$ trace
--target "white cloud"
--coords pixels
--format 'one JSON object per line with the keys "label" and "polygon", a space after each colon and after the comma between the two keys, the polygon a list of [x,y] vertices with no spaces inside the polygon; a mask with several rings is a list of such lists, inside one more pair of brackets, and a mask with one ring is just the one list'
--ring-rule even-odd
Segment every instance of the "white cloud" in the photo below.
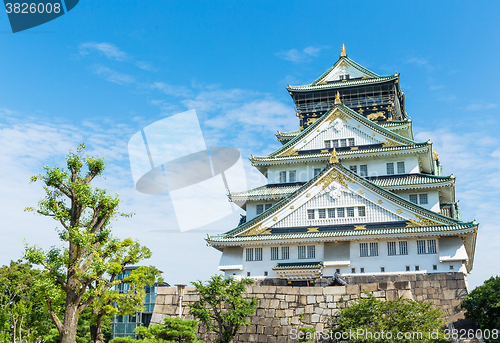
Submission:
{"label": "white cloud", "polygon": [[142,61],[138,61],[134,64],[141,69],[149,71],[156,71],[157,69],[152,66],[149,62]]}
{"label": "white cloud", "polygon": [[152,89],[157,89],[161,91],[165,94],[170,95],[176,97],[188,97],[192,95],[192,93],[190,89],[184,86],[176,86],[172,85],[162,82],[156,82],[151,85]]}
{"label": "white cloud", "polygon": [[497,105],[493,103],[485,103],[480,102],[476,103],[472,103],[466,106],[465,109],[469,111],[480,111],[485,110],[492,109],[497,107]]}
{"label": "white cloud", "polygon": [[101,42],[103,43],[89,42],[86,43],[82,43],[79,47],[80,53],[83,57],[87,55],[92,51],[96,51],[105,56],[109,59],[117,61],[127,61],[132,58],[125,52],[121,50],[115,45],[111,43]]}
{"label": "white cloud", "polygon": [[324,48],[320,47],[310,46],[300,50],[293,48],[289,50],[285,51],[281,51],[275,54],[278,57],[282,59],[296,63],[305,62],[310,61],[312,57],[317,57]]}
{"label": "white cloud", "polygon": [[120,73],[107,67],[99,65],[96,65],[91,68],[94,74],[98,75],[110,82],[116,83],[121,85],[130,84],[135,82],[135,79],[131,76],[126,74]]}

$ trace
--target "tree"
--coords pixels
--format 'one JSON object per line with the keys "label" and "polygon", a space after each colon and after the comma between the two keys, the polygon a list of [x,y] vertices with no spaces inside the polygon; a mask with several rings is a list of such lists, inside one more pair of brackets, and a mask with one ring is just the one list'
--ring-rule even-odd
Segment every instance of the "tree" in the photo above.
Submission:
{"label": "tree", "polygon": [[145,343],[203,343],[203,341],[197,339],[196,335],[198,323],[196,320],[184,320],[180,318],[165,318],[163,326],[160,324],[148,327],[139,327],[135,329],[135,332],[145,339],[141,340]]}
{"label": "tree", "polygon": [[[483,331],[488,330],[491,332],[494,330],[500,330],[500,276],[495,276],[485,281],[483,285],[475,288],[462,302],[462,308],[466,309],[465,317],[476,320]],[[498,335],[495,335],[498,339],[487,339],[488,342],[500,342]]]}
{"label": "tree", "polygon": [[197,318],[206,330],[215,332],[218,336],[216,343],[230,343],[238,331],[241,326],[251,324],[245,317],[254,316],[257,303],[257,298],[244,298],[242,293],[246,292],[246,286],[253,284],[253,280],[249,279],[243,279],[239,280],[235,278],[224,279],[222,275],[216,275],[211,277],[210,281],[206,285],[201,281],[191,282],[196,288],[195,292],[201,297],[191,305],[190,314]]}
{"label": "tree", "polygon": [[444,335],[443,326],[445,324],[442,311],[432,308],[432,302],[421,302],[400,298],[393,301],[383,301],[376,298],[371,294],[366,294],[366,298],[360,298],[341,308],[336,316],[332,318],[332,331],[329,336],[348,342],[384,342],[447,342]]}
{"label": "tree", "polygon": [[47,292],[47,288],[50,283],[47,273],[33,269],[27,264],[20,261],[15,262],[11,261],[10,265],[0,267],[0,341],[25,342],[29,343],[42,340],[45,335],[48,334],[52,325],[50,318],[46,313],[46,307],[43,295]]}
{"label": "tree", "polygon": [[132,239],[119,240],[111,235],[110,222],[119,215],[127,217],[132,215],[118,212],[119,200],[118,195],[110,195],[105,190],[92,187],[91,183],[96,177],[101,177],[105,169],[105,161],[99,157],[84,156],[85,147],[82,143],[74,154],[71,150],[66,159],[67,170],[63,170],[58,167],[43,166],[44,174],[31,177],[31,182],[43,181],[46,198],[41,199],[36,210],[30,207],[25,209],[54,219],[63,227],[59,231],[60,240],[66,245],[61,248],[54,247],[47,251],[35,246],[26,246],[25,257],[29,262],[41,265],[55,277],[59,287],[64,292],[64,315],[61,321],[52,305],[52,296],[47,301],[49,314],[60,335],[61,343],[74,343],[77,331],[77,325],[80,314],[104,295],[116,283],[113,277],[123,270],[124,265],[137,263],[141,260],[150,256],[150,252],[147,248],[138,246]]}

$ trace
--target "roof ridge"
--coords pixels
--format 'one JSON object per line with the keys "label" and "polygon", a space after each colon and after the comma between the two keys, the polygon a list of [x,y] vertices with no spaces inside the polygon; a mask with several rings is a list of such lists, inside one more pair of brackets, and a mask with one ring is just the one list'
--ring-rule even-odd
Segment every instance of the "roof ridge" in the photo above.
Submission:
{"label": "roof ridge", "polygon": [[374,78],[380,78],[380,75],[377,74],[373,72],[362,66],[348,57],[346,56],[341,56],[338,60],[319,77],[310,84],[310,85],[314,85],[331,72],[335,67],[341,63],[341,61],[345,61],[349,64],[350,64],[355,68],[360,69],[367,74],[368,74]]}

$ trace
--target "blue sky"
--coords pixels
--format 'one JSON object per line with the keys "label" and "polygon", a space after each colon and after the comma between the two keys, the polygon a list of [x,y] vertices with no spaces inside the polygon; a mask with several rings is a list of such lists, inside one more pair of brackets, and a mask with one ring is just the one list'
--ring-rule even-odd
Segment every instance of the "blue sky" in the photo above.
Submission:
{"label": "blue sky", "polygon": [[[57,243],[56,224],[49,219],[23,213],[22,208],[35,204],[42,194],[40,185],[28,185],[29,176],[39,172],[43,164],[62,164],[68,149],[85,140],[91,152],[105,156],[108,162],[108,178],[100,184],[123,197],[123,210],[137,212],[133,219],[117,221],[113,226],[117,236],[137,238],[154,251],[151,262],[163,270],[166,282],[175,283],[207,278],[216,272],[220,253],[204,244],[206,232],[225,232],[233,223],[226,221],[194,232],[178,233],[167,197],[144,195],[135,191],[127,155],[127,142],[135,132],[167,116],[196,108],[208,146],[227,146],[239,149],[244,157],[266,154],[278,147],[274,132],[299,128],[285,85],[308,84],[338,60],[341,43],[345,42],[349,57],[382,76],[401,72],[401,83],[406,95],[406,110],[413,120],[417,141],[432,140],[444,166],[444,173],[457,176],[457,194],[465,221],[477,218],[480,225],[474,270],[468,281],[474,287],[498,272],[500,234],[497,228],[500,218],[498,203],[500,196],[499,99],[500,24],[497,17],[500,7],[499,2],[442,1],[438,2],[366,1],[339,2],[259,1],[82,1],[71,12],[53,21],[22,33],[11,34],[6,14],[0,14],[0,211],[2,235],[0,242],[0,264],[21,256],[23,241],[48,247]],[[262,183],[263,179],[246,163],[250,186]]]}

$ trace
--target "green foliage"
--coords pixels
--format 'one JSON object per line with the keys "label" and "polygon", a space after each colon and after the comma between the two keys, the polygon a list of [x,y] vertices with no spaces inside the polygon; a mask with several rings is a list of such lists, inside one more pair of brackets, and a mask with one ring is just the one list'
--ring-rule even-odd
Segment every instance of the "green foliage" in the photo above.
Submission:
{"label": "green foliage", "polygon": [[215,332],[218,336],[216,343],[227,343],[231,342],[241,326],[251,324],[246,318],[254,315],[257,304],[257,298],[254,297],[245,299],[242,294],[246,292],[246,286],[253,284],[253,280],[249,279],[238,280],[235,278],[224,279],[222,275],[214,275],[205,285],[202,281],[192,282],[195,287],[200,299],[191,304],[190,314],[197,318],[207,330]]}
{"label": "green foliage", "polygon": [[316,329],[314,328],[310,328],[300,327],[299,330],[304,334],[299,334],[298,336],[303,338],[299,338],[298,337],[297,342],[304,342],[308,343],[315,342],[314,333],[315,335]]}
{"label": "green foliage", "polygon": [[139,343],[143,340],[138,340],[131,337],[118,337],[109,341],[109,343]]}
{"label": "green foliage", "polygon": [[50,276],[45,272],[33,269],[29,265],[24,263],[11,261],[10,265],[0,267],[0,341],[20,341],[29,343],[39,341],[48,334],[52,326],[51,320],[46,310],[46,305],[44,295],[50,287]]}
{"label": "green foliage", "polygon": [[195,320],[184,320],[180,318],[165,318],[163,326],[162,324],[146,327],[139,327],[135,329],[136,333],[143,337],[142,342],[145,343],[203,343],[203,341],[198,340],[196,336],[198,322]]}
{"label": "green foliage", "polygon": [[[465,317],[466,317],[477,321],[483,331],[486,330],[500,330],[500,276],[495,276],[485,281],[484,284],[474,289],[462,302],[462,308],[466,309]],[[488,342],[500,342],[500,339],[493,339],[489,338]]]}
{"label": "green foliage", "polygon": [[[337,337],[352,332],[361,334],[353,336],[344,336],[345,341],[356,342],[445,342],[443,329],[444,321],[442,311],[432,308],[432,303],[426,302],[418,302],[401,298],[394,301],[383,301],[376,298],[371,294],[367,294],[367,298],[359,298],[340,309],[338,315],[332,319],[333,323],[332,337]],[[384,335],[377,338],[376,333]],[[412,336],[403,336],[408,332]],[[438,337],[430,336],[431,332]],[[403,335],[398,339],[398,334]]]}
{"label": "green foliage", "polygon": [[[79,314],[84,312],[89,306],[93,309],[94,321],[99,329],[103,318],[117,313],[110,304],[115,300],[122,305],[121,312],[133,311],[141,294],[139,282],[135,283],[130,293],[121,297],[109,290],[122,281],[115,278],[128,265],[132,265],[151,256],[150,250],[129,238],[121,240],[111,235],[111,221],[119,215],[130,216],[118,212],[119,199],[117,195],[111,195],[102,189],[92,187],[91,182],[97,177],[101,176],[105,169],[105,163],[103,158],[84,156],[85,145],[78,146],[77,153],[70,152],[67,156],[67,169],[63,170],[58,167],[44,166],[44,174],[31,177],[30,182],[41,181],[44,185],[45,197],[39,201],[37,209],[27,207],[25,211],[35,211],[39,214],[54,218],[62,227],[59,231],[59,237],[63,244],[63,247],[54,247],[46,251],[36,246],[25,246],[25,257],[30,263],[42,265],[56,279],[60,291],[64,292],[64,314],[61,320],[61,314],[51,305],[56,296],[48,295],[48,310],[55,325],[60,334],[62,343],[75,343]],[[102,330],[98,329],[98,335],[102,335]],[[146,275],[143,269],[141,276]],[[146,281],[150,281],[149,275]]]}

